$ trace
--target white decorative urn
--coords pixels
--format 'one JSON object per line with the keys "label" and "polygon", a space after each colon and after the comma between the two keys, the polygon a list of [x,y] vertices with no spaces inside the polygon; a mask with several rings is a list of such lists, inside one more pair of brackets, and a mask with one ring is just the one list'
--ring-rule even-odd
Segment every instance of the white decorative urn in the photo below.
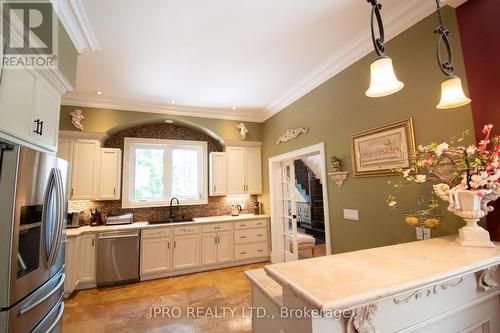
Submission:
{"label": "white decorative urn", "polygon": [[500,192],[496,189],[482,190],[478,190],[474,191],[465,189],[463,185],[459,185],[451,189],[445,184],[434,185],[435,192],[444,200],[449,202],[448,210],[466,221],[467,225],[460,229],[457,241],[461,246],[482,247],[495,247],[495,245],[490,239],[489,232],[478,225],[478,221],[494,209],[488,205],[489,202],[494,201],[500,196]]}

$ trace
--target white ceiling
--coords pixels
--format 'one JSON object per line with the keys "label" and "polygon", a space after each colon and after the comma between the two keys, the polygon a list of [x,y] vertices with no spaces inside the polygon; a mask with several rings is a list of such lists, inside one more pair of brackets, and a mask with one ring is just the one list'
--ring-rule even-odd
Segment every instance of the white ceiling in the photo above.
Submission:
{"label": "white ceiling", "polygon": [[[128,0],[81,0],[100,49],[79,55],[76,90],[65,97],[63,103],[84,106],[97,106],[167,113],[186,114],[211,117],[261,121],[289,104],[369,52],[372,48],[368,31],[371,6],[364,0],[150,0],[146,1]],[[383,12],[390,38],[431,12],[435,1],[425,0],[431,4],[421,5],[423,0],[383,0]],[[101,96],[96,95],[96,91],[103,91]]]}

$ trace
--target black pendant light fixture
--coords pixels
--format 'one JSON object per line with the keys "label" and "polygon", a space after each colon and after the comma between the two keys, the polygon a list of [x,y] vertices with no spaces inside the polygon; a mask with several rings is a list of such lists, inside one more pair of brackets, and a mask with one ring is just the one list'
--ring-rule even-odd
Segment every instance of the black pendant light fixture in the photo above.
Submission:
{"label": "black pendant light fixture", "polygon": [[[372,5],[371,20],[371,32],[373,44],[378,57],[379,58],[370,65],[371,73],[371,83],[369,88],[366,92],[367,97],[383,97],[397,92],[404,87],[404,83],[398,80],[395,74],[393,66],[392,59],[385,55],[384,41],[385,37],[383,24],[381,14],[382,5],[376,0],[367,0]],[[375,20],[377,24],[380,37],[376,39],[375,32]]]}
{"label": "black pendant light fixture", "polygon": [[[439,103],[436,107],[439,109],[447,109],[462,106],[470,103],[471,101],[465,94],[463,90],[461,79],[454,74],[453,59],[453,54],[448,36],[451,33],[444,27],[441,12],[440,0],[436,0],[439,25],[434,31],[435,33],[439,34],[437,45],[437,51],[436,49],[438,63],[442,72],[448,77],[441,83],[441,99]],[[443,61],[441,57],[441,47],[443,43],[446,48],[448,61]]]}

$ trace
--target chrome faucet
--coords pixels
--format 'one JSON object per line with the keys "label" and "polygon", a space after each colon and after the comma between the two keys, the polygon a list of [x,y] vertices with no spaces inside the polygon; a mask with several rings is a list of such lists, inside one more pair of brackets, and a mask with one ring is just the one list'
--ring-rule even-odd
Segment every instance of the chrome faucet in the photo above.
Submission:
{"label": "chrome faucet", "polygon": [[[179,206],[180,204],[178,199],[174,197],[170,200],[170,203],[169,210],[170,214],[169,219],[175,219],[176,213],[178,212]],[[173,211],[173,201],[175,200],[177,204],[177,208],[175,214]]]}

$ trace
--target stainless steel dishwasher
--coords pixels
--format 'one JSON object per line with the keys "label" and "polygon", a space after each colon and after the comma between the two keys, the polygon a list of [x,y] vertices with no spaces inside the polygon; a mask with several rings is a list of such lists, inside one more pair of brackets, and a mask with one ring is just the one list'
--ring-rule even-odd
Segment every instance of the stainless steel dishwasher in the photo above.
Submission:
{"label": "stainless steel dishwasher", "polygon": [[97,234],[97,285],[98,287],[130,282],[135,282],[139,281],[139,255],[140,231],[117,231],[113,232],[105,232]]}

